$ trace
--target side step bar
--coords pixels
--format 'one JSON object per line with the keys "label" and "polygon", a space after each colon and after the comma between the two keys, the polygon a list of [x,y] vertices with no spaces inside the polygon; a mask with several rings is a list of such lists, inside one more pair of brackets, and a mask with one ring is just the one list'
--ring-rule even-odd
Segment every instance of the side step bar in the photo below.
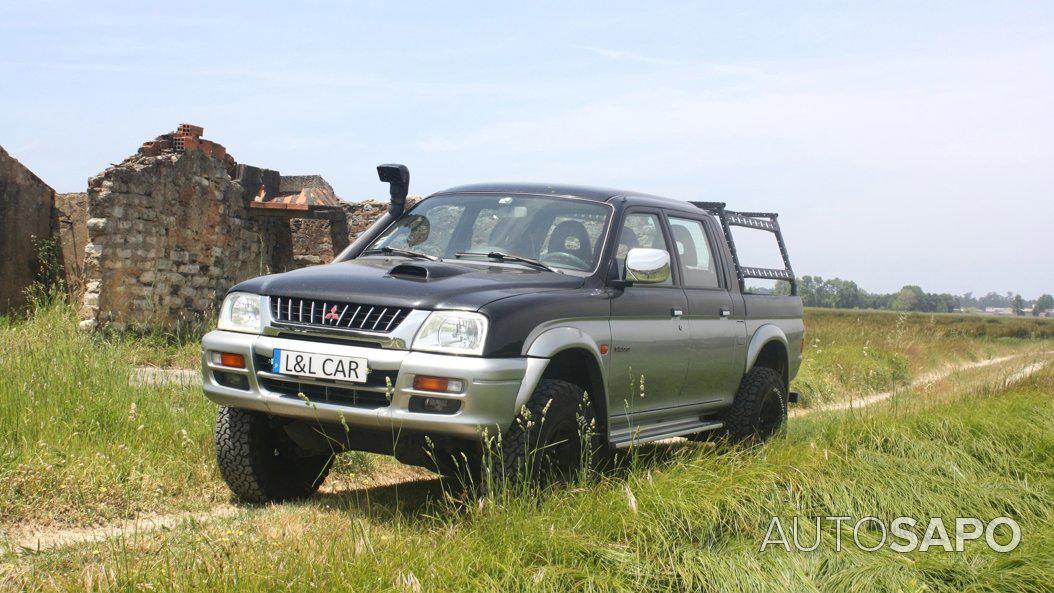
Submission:
{"label": "side step bar", "polygon": [[724,426],[723,422],[712,420],[701,420],[697,416],[671,422],[660,422],[615,430],[610,435],[610,441],[617,448],[624,448],[660,440],[719,429]]}

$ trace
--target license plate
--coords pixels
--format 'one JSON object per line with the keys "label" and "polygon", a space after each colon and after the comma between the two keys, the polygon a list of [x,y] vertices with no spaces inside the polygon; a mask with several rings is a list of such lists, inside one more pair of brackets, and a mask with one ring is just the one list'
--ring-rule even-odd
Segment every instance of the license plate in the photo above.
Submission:
{"label": "license plate", "polygon": [[273,353],[272,366],[272,372],[277,374],[292,375],[362,383],[366,381],[368,369],[368,361],[364,358],[331,355],[275,349]]}

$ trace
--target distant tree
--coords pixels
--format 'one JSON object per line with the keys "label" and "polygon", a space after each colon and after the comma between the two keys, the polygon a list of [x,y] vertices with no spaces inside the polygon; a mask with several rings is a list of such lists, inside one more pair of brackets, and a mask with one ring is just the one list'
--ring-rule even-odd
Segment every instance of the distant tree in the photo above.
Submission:
{"label": "distant tree", "polygon": [[[870,293],[858,286],[854,281],[837,278],[826,280],[818,276],[803,276],[798,278],[798,293],[806,307],[875,309],[930,312],[952,312],[962,308],[1011,307],[1015,299],[1019,299],[1017,311],[1023,311],[1025,307],[1035,304],[1033,311],[1037,315],[1046,310],[1054,310],[1054,298],[1044,294],[1043,303],[1025,300],[1011,292],[1006,296],[993,292],[977,298],[971,291],[959,296],[946,293],[926,293],[919,286],[911,285],[904,286],[899,292],[888,294]],[[779,281],[773,289],[762,291],[767,294],[789,294],[789,283]]]}
{"label": "distant tree", "polygon": [[994,307],[1006,307],[1010,306],[1010,299],[998,294],[994,292],[990,292],[978,299],[978,303],[981,308]]}
{"label": "distant tree", "polygon": [[827,291],[833,307],[842,308],[858,308],[861,304],[861,291],[855,282],[836,278],[828,281],[829,290]]}
{"label": "distant tree", "polygon": [[891,308],[900,311],[912,311],[919,310],[925,298],[925,294],[919,286],[909,285],[903,287],[892,300]]}
{"label": "distant tree", "polygon": [[956,310],[960,305],[960,299],[954,295],[945,293],[939,294],[926,293],[926,307],[922,310],[934,312],[951,312]]}
{"label": "distant tree", "polygon": [[897,294],[879,294],[867,295],[864,301],[867,308],[889,310],[893,308],[892,303]]}
{"label": "distant tree", "polygon": [[825,306],[821,301],[818,295],[823,282],[822,278],[818,276],[807,276],[800,277],[799,284],[799,294],[805,306],[814,307],[820,307]]}
{"label": "distant tree", "polygon": [[1033,308],[1033,315],[1037,316],[1046,311],[1054,310],[1054,298],[1049,294],[1042,294],[1037,300]]}
{"label": "distant tree", "polygon": [[776,282],[775,286],[772,288],[771,293],[775,295],[785,296],[789,296],[791,293],[791,284],[787,281],[781,280]]}
{"label": "distant tree", "polygon": [[945,298],[944,302],[947,308],[946,311],[950,312],[963,308],[963,305],[958,297],[948,294],[942,295]]}
{"label": "distant tree", "polygon": [[1013,297],[1011,301],[1011,308],[1015,316],[1016,315],[1023,315],[1023,312],[1025,304],[1023,298],[1018,294]]}

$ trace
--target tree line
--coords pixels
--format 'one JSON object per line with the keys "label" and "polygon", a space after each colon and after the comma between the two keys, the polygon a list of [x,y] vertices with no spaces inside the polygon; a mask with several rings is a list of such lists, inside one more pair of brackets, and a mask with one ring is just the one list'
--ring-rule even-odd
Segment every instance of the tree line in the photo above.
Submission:
{"label": "tree line", "polygon": [[[1008,293],[1004,295],[992,292],[976,298],[971,291],[961,295],[926,292],[916,285],[907,285],[895,293],[871,293],[859,287],[854,281],[835,278],[825,280],[818,276],[807,276],[798,277],[798,293],[806,307],[880,309],[900,311],[945,312],[974,308],[999,307],[1009,308],[1018,315],[1030,312],[1035,315],[1054,310],[1054,298],[1047,293],[1034,300],[1026,300],[1020,294]],[[789,283],[781,282],[773,289],[749,288],[750,292],[760,293],[789,294],[790,288]]]}

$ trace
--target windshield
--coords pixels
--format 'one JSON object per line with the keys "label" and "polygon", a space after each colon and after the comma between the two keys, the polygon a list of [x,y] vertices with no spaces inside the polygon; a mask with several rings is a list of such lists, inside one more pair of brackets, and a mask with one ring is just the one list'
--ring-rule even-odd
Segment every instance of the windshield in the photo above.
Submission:
{"label": "windshield", "polygon": [[463,259],[487,259],[487,254],[493,252],[539,260],[550,267],[585,272],[595,270],[612,208],[605,204],[577,199],[519,195],[485,194],[439,195],[426,199],[404,215],[365,250],[364,254],[388,248],[392,250],[406,250],[441,258],[453,258],[460,254]]}

